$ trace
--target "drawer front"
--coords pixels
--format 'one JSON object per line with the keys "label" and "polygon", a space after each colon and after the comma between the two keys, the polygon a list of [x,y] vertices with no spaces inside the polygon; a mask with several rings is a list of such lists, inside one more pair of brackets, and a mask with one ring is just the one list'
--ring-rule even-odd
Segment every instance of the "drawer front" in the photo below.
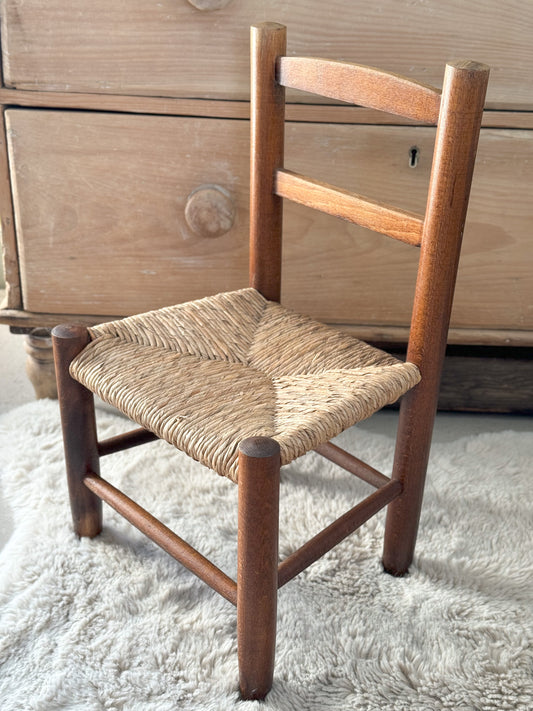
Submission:
{"label": "drawer front", "polygon": [[[24,308],[33,312],[102,315],[125,315],[247,285],[248,179],[248,125],[245,121],[50,111],[9,110],[6,115]],[[530,131],[483,130],[453,314],[456,328],[533,329],[531,275],[533,268],[528,200],[533,186],[533,145]],[[416,249],[329,216],[285,202],[285,228],[283,298],[286,304],[326,321],[362,325],[408,325],[418,254]],[[287,167],[408,209],[423,210],[435,131],[431,127],[287,124]]]}
{"label": "drawer front", "polygon": [[[76,112],[11,110],[6,115],[24,309],[37,312],[122,315],[240,287],[247,279],[247,199],[244,180],[248,138],[246,128],[241,122]],[[185,217],[188,196],[203,185],[218,185],[235,211],[233,223],[225,233],[214,238],[191,218],[192,228]]]}
{"label": "drawer front", "polygon": [[[3,78],[8,86],[27,89],[145,95],[245,99],[249,92],[248,25],[270,19],[289,25],[289,52],[342,59],[377,66],[440,86],[445,61],[468,58],[487,63],[493,67],[487,103],[492,108],[531,108],[533,103],[533,42],[533,3],[491,0],[480,5],[459,0],[377,0],[373,2],[330,0],[326,3],[303,0],[265,2],[258,0],[99,0],[3,0],[2,11]],[[211,11],[197,9],[194,4],[221,8]]]}

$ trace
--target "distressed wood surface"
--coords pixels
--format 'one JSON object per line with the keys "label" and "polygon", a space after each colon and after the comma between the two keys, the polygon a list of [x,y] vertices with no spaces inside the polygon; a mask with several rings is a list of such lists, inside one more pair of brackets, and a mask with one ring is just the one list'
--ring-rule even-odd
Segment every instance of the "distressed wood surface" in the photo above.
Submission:
{"label": "distressed wood surface", "polygon": [[[532,347],[509,348],[508,344],[503,347],[484,347],[456,345],[450,345],[447,349],[443,367],[438,404],[438,409],[442,411],[452,411],[498,413],[533,414],[533,351]],[[405,360],[406,351],[389,345],[387,350],[397,358]],[[391,407],[397,408],[398,403]]]}
{"label": "distressed wood surface", "polygon": [[475,354],[450,356],[445,359],[439,399],[439,410],[456,410],[474,412],[500,412],[519,413],[533,415],[533,354],[530,349],[523,349],[519,352],[513,349],[510,355],[503,357],[501,351],[496,355],[478,349]]}
{"label": "distressed wood surface", "polygon": [[[13,89],[0,88],[0,104],[13,107],[57,108],[165,115],[217,118],[250,119],[250,106],[247,100],[221,100],[135,96],[45,91],[21,91]],[[286,103],[286,118],[290,121],[325,123],[382,124],[399,125],[424,125],[422,122],[391,115],[372,109],[362,107],[339,104],[314,104]],[[533,112],[486,110],[483,115],[482,126],[489,128],[514,128],[533,129]]]}
{"label": "distressed wood surface", "polygon": [[[248,250],[248,123],[239,121],[105,114],[76,112],[9,110],[9,135],[24,290],[24,307],[31,312],[109,316],[124,315],[246,285]],[[533,186],[533,145],[531,132],[487,129],[482,132],[452,323],[458,338],[467,337],[469,342],[485,342],[501,329],[501,340],[524,341],[533,325],[532,264],[529,197]],[[328,322],[358,324],[363,333],[399,335],[408,323],[418,250],[298,205],[286,204],[283,299],[286,304]],[[321,126],[288,123],[286,167],[413,211],[423,211],[435,129],[423,127]],[[196,236],[185,223],[185,201],[195,187],[208,183],[220,184],[232,194],[236,207],[234,228],[217,239]],[[409,149],[419,147],[418,167],[409,168]],[[330,166],[326,158],[331,154],[339,156]],[[379,289],[380,300],[370,298]]]}
{"label": "distressed wood surface", "polygon": [[0,215],[2,250],[2,264],[6,287],[2,308],[21,308],[22,300],[18,259],[10,179],[7,144],[7,138],[3,106],[0,111]]}
{"label": "distressed wood surface", "polygon": [[196,235],[208,238],[216,238],[221,236],[232,228],[235,217],[235,206],[231,197],[227,190],[216,185],[209,184],[198,187],[188,196],[185,206],[185,218],[188,226]]}
{"label": "distressed wood surface", "polygon": [[24,348],[27,354],[26,365],[26,373],[33,386],[35,393],[37,399],[47,398],[56,399],[58,395],[56,381],[52,343],[50,331],[45,328],[36,328],[24,337]]}
{"label": "distressed wood surface", "polygon": [[70,0],[5,0],[2,4],[2,42],[5,84],[19,88],[118,94],[247,99],[249,89],[248,26],[270,19],[288,25],[291,54],[329,57],[383,68],[432,85],[441,86],[443,63],[467,56],[488,64],[494,69],[487,104],[493,108],[531,109],[533,103],[533,45],[530,40],[533,30],[533,4],[514,0],[485,2],[481,13],[478,4],[454,0],[379,0],[369,3],[330,0],[325,13],[323,4],[296,0],[289,3],[277,0],[266,7],[263,0],[233,1],[215,12],[201,12],[185,1],[110,0]]}
{"label": "distressed wood surface", "polygon": [[[110,316],[64,313],[50,313],[34,312],[16,309],[2,309],[0,311],[0,323],[8,325],[16,332],[28,333],[32,328],[40,326],[50,328],[59,324],[69,322],[90,325],[118,319],[121,315]],[[507,346],[524,347],[533,346],[533,331],[527,330],[457,328],[452,327],[449,332],[448,343],[457,345],[462,344],[481,346]],[[384,324],[352,324],[329,322],[334,326],[362,340],[375,343],[387,350],[388,344],[397,344],[406,343],[408,339],[409,326],[391,326]]]}
{"label": "distressed wood surface", "polygon": [[[201,120],[104,114],[7,111],[12,120],[10,130],[16,210],[18,216],[20,260],[24,286],[24,307],[32,311],[110,315],[123,315],[245,286],[247,265],[248,197],[244,188],[245,164],[236,172],[233,155],[226,152],[226,144],[232,144],[238,153],[247,153],[247,127],[239,122],[206,122]],[[213,183],[226,190],[236,208],[233,226],[219,237],[204,237],[190,228],[186,216],[187,199],[198,187]],[[66,264],[72,277],[65,276]]]}

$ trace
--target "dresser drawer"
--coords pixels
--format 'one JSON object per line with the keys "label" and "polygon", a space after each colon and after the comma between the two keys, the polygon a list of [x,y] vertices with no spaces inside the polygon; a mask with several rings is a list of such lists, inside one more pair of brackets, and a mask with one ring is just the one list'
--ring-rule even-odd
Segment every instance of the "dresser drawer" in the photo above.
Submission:
{"label": "dresser drawer", "polygon": [[[530,331],[533,327],[533,264],[531,202],[533,187],[533,132],[528,130],[482,129],[461,256],[451,323],[454,328]],[[321,320],[354,323],[354,313],[359,323],[401,325],[409,324],[418,253],[415,248],[327,216],[311,217],[308,209],[291,206],[291,218],[285,250],[287,265],[285,276],[291,287],[290,300],[296,309],[306,311],[306,305],[312,304],[315,316]],[[310,124],[292,124],[287,167],[397,206],[423,213],[431,165],[435,130],[427,127],[331,126],[327,128]],[[339,165],[330,164],[330,152],[339,155]],[[325,290],[318,292],[322,282]]]}
{"label": "dresser drawer", "polygon": [[[429,83],[440,84],[444,62],[468,57],[492,66],[487,106],[494,108],[531,108],[533,104],[533,42],[533,3],[495,0],[472,4],[459,0],[378,0],[364,3],[330,0],[326,3],[300,0],[266,2],[259,0],[68,0],[3,0],[2,7],[3,74],[6,85],[23,89],[122,94],[243,99],[249,95],[248,25],[267,20],[288,24],[290,52],[337,58],[383,67]],[[213,11],[201,11],[194,6],[221,7]]]}
{"label": "dresser drawer", "polygon": [[[247,279],[248,200],[244,183],[248,133],[243,122],[79,112],[7,110],[6,119],[24,309],[31,311],[104,315],[124,315],[241,286]],[[235,210],[233,223],[225,233],[213,238],[195,222],[188,223],[185,214],[188,196],[201,186],[218,185],[227,208]]]}
{"label": "dresser drawer", "polygon": [[[125,315],[247,285],[249,125],[246,121],[12,109],[6,112],[24,310],[33,312],[87,314],[98,316]],[[533,148],[531,132],[484,129],[482,135],[453,317],[455,327],[530,330],[533,326],[531,275],[533,271],[528,201],[533,185]],[[283,297],[284,303],[328,322],[382,326],[408,325],[418,253],[416,249],[308,209],[285,202],[285,229]],[[408,209],[422,211],[431,158],[434,128],[291,123],[287,124],[287,167]]]}

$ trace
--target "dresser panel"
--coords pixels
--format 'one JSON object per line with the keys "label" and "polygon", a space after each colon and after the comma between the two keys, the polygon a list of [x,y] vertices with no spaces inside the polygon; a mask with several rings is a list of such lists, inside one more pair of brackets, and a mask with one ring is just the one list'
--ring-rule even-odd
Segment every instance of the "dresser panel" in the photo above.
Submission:
{"label": "dresser panel", "polygon": [[[323,2],[272,0],[232,0],[228,2],[217,0],[68,0],[3,0],[2,7],[3,74],[6,85],[22,89],[145,95],[247,99],[249,94],[249,25],[273,20],[288,25],[290,53],[338,58],[387,69],[440,86],[445,62],[468,57],[492,66],[487,106],[510,109],[533,108],[533,44],[530,37],[533,24],[533,2],[489,0],[480,4],[461,0],[377,0],[365,3],[330,0]],[[195,5],[221,9],[200,11]]]}
{"label": "dresser panel", "polygon": [[[91,314],[96,316],[125,315],[247,285],[249,125],[246,121],[12,109],[6,112],[24,309],[34,312]],[[533,187],[533,146],[530,132],[484,129],[482,134],[453,318],[454,327],[527,330],[533,328],[532,255],[528,216],[528,197]],[[285,202],[283,302],[328,322],[383,326],[408,325],[418,250],[337,219]],[[435,129],[403,126],[324,125],[288,123],[286,167],[408,209],[423,211]]]}

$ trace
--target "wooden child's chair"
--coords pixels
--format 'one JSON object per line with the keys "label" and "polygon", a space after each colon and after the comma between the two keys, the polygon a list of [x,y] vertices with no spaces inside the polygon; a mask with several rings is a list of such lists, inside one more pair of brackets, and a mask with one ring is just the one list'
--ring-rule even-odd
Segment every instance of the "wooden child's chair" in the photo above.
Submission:
{"label": "wooden child's chair", "polygon": [[[96,536],[102,528],[102,499],[237,607],[237,629],[241,695],[245,698],[263,698],[272,686],[274,660],[277,590],[388,504],[383,561],[387,572],[403,576],[412,562],[462,236],[488,76],[488,67],[467,61],[447,65],[442,91],[377,69],[322,59],[286,56],[286,31],[280,24],[263,24],[252,28],[250,287],[86,329],[80,326],[58,326],[53,335],[70,498],[75,530],[81,536]],[[279,303],[283,197],[335,215],[421,248],[407,358],[405,363],[358,340],[282,307]],[[284,167],[284,87],[296,88],[437,125],[437,135],[425,215],[404,211],[295,173]],[[99,475],[99,457],[161,437],[208,467],[239,483],[238,573],[236,582]],[[377,490],[278,564],[279,467],[312,449],[373,485]],[[390,478],[329,442],[333,436],[402,396],[396,453]],[[137,422],[142,428],[105,441],[97,442],[93,391]]]}

